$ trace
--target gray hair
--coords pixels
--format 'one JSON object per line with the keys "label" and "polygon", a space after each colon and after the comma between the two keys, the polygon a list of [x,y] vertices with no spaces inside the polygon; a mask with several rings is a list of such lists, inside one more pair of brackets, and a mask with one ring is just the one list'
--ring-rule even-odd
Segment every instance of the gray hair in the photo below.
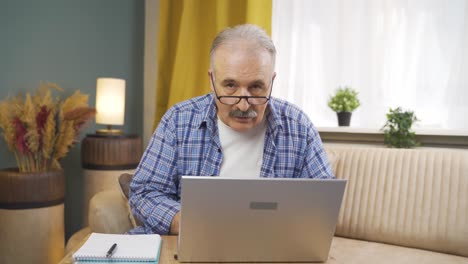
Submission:
{"label": "gray hair", "polygon": [[270,54],[273,60],[273,66],[275,62],[276,53],[276,49],[271,39],[268,35],[265,30],[260,27],[256,25],[250,24],[241,24],[243,25],[238,25],[232,28],[228,27],[219,33],[217,35],[213,41],[210,51],[210,65],[213,69],[213,60],[214,54],[217,48],[222,45],[236,40],[246,40],[261,48],[266,49]]}

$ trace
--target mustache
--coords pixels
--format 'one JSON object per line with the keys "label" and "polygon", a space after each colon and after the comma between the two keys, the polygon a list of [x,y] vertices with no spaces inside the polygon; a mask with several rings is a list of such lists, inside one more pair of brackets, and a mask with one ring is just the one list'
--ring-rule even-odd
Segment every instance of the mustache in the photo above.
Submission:
{"label": "mustache", "polygon": [[231,117],[249,118],[253,118],[257,117],[257,113],[252,109],[250,108],[246,111],[242,111],[238,109],[236,109],[230,112],[229,115]]}

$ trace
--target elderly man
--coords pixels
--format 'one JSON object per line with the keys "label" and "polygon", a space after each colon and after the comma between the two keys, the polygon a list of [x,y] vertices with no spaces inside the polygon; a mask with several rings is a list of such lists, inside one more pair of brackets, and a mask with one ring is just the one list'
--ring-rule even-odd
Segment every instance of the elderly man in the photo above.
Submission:
{"label": "elderly man", "polygon": [[151,140],[136,171],[130,186],[130,204],[133,212],[143,225],[134,229],[130,233],[178,234],[180,214],[181,175],[254,178],[259,177],[315,178],[330,178],[334,177],[318,134],[308,117],[299,109],[291,104],[271,96],[275,74],[274,70],[276,50],[269,36],[258,26],[246,24],[226,29],[218,34],[212,44],[210,56],[211,64],[208,74],[211,84],[211,93],[178,104],[167,111],[153,135]]}

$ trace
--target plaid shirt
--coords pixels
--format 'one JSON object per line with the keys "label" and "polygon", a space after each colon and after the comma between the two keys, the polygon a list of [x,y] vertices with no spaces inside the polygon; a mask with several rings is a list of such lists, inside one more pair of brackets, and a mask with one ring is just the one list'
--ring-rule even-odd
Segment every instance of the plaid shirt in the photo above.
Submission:
{"label": "plaid shirt", "polygon": [[[213,95],[209,94],[177,104],[166,112],[153,136],[136,170],[130,186],[130,205],[135,216],[144,224],[132,230],[128,233],[149,233],[168,234],[173,217],[180,209],[181,175],[208,176],[218,176],[223,156],[218,132],[216,108]],[[267,126],[260,177],[310,178],[334,178],[333,173],[331,169],[319,135],[312,123],[304,113],[295,106],[277,98],[271,98],[265,114]]]}

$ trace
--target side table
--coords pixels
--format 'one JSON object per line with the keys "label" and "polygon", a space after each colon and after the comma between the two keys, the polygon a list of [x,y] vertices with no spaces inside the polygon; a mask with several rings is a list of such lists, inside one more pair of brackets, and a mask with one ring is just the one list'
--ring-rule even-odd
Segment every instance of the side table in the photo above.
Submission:
{"label": "side table", "polygon": [[135,168],[137,167],[142,155],[142,142],[140,137],[136,135],[111,135],[89,134],[82,140],[81,153],[82,166],[84,170],[84,180],[83,225],[88,226],[88,212],[90,199],[98,192],[109,189],[119,189],[118,178],[122,173],[133,173]]}

